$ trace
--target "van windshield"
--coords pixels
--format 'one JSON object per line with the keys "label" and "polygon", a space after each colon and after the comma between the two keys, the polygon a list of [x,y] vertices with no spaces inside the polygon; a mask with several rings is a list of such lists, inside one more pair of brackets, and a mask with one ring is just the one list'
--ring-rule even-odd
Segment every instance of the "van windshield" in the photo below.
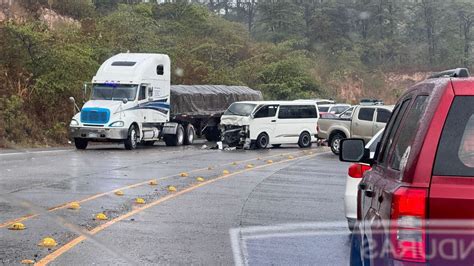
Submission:
{"label": "van windshield", "polygon": [[225,111],[224,115],[230,115],[245,116],[249,116],[255,108],[256,106],[256,104],[244,103],[234,103]]}
{"label": "van windshield", "polygon": [[125,98],[129,101],[135,100],[137,92],[138,85],[113,84],[94,84],[92,88],[92,93],[91,100],[105,100],[120,101]]}

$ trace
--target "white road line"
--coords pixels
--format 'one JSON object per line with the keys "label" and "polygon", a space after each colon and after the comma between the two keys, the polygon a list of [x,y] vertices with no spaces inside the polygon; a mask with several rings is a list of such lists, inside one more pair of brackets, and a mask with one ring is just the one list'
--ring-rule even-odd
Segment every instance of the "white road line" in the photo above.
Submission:
{"label": "white road line", "polygon": [[4,153],[0,153],[0,156],[9,156],[20,155],[37,154],[48,153],[63,152],[67,152],[72,151],[72,149],[69,149],[65,150],[56,150],[38,151],[28,151],[20,152]]}

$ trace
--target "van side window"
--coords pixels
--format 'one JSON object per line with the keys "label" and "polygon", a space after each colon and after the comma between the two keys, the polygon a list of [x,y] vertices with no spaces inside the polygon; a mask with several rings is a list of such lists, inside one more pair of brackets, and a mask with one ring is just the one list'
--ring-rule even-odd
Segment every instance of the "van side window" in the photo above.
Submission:
{"label": "van side window", "polygon": [[404,119],[403,124],[400,128],[400,132],[403,132],[403,134],[399,134],[398,138],[395,144],[392,157],[391,168],[396,170],[400,170],[405,166],[401,164],[403,160],[407,160],[410,154],[410,148],[416,135],[420,119],[424,112],[426,107],[428,96],[424,95],[416,97],[416,98],[411,108],[408,112],[406,119]]}
{"label": "van side window", "polygon": [[280,119],[296,119],[313,118],[317,118],[317,114],[316,107],[312,105],[298,105],[294,106],[286,105],[284,106],[280,106],[280,109],[278,117]]}
{"label": "van side window", "polygon": [[258,118],[273,117],[277,114],[276,113],[278,106],[276,105],[266,105],[268,106],[264,106],[258,110],[256,114],[255,113],[254,118]]}
{"label": "van side window", "polygon": [[373,121],[373,118],[375,110],[374,108],[360,108],[358,116],[359,121],[360,120],[369,121]]}
{"label": "van side window", "polygon": [[387,110],[379,108],[377,108],[377,115],[376,122],[381,123],[386,123],[388,122],[391,115],[391,112]]}
{"label": "van side window", "polygon": [[444,126],[439,143],[434,166],[433,174],[439,176],[451,176],[470,177],[474,176],[474,96],[456,96],[453,102]]}
{"label": "van side window", "polygon": [[403,101],[401,105],[396,107],[394,113],[387,126],[384,135],[381,145],[382,149],[379,151],[381,152],[378,158],[378,163],[384,163],[389,151],[390,151],[395,135],[398,130],[401,121],[410,103],[411,99]]}
{"label": "van side window", "polygon": [[144,100],[146,97],[146,93],[147,87],[143,85],[141,86],[140,87],[138,98],[139,102],[141,100]]}

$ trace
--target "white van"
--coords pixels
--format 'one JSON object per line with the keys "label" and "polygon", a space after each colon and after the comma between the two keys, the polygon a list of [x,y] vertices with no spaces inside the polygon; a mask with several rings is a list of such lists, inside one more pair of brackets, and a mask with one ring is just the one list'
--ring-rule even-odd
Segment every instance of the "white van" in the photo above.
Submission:
{"label": "white van", "polygon": [[247,102],[238,102],[234,103],[229,107],[221,118],[221,125],[222,141],[229,146],[242,146],[245,148],[265,148],[269,146],[278,147],[283,144],[297,144],[303,148],[310,147],[316,139],[319,114],[316,104],[302,101],[261,101],[257,102],[249,101]]}

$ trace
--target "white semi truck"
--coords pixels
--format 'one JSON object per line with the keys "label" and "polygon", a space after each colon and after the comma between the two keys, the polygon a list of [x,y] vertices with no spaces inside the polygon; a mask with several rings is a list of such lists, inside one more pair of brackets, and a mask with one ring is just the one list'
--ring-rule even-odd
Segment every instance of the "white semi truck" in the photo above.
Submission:
{"label": "white semi truck", "polygon": [[205,135],[208,140],[216,140],[220,138],[218,128],[220,117],[229,105],[236,101],[249,100],[261,100],[262,96],[260,92],[243,86],[188,85],[171,86],[171,65],[170,58],[163,54],[151,54],[123,53],[111,57],[103,63],[89,85],[90,91],[90,99],[85,103],[80,111],[74,115],[70,123],[70,137],[77,149],[86,149],[90,141],[111,142],[123,142],[126,149],[132,150],[136,148],[138,144],[152,145],[158,140],[164,140],[167,146],[189,145],[193,143],[195,136]]}

